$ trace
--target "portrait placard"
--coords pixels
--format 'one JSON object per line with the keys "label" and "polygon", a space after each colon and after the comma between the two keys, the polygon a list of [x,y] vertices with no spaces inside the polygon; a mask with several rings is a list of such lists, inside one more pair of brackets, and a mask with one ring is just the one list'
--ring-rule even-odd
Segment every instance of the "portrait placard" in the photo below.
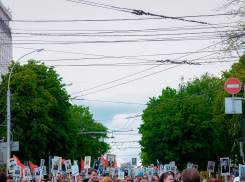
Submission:
{"label": "portrait placard", "polygon": [[193,163],[191,162],[187,162],[187,169],[192,168]]}
{"label": "portrait placard", "polygon": [[238,181],[242,182],[245,182],[245,165],[239,164],[239,176],[240,180]]}
{"label": "portrait placard", "polygon": [[229,157],[223,157],[225,158],[220,158],[221,173],[221,176],[230,175],[230,168],[229,161]]}
{"label": "portrait placard", "polygon": [[53,160],[52,165],[52,173],[53,173],[57,174],[58,172],[59,161]]}
{"label": "portrait placard", "polygon": [[123,180],[124,180],[124,172],[119,172],[118,175],[118,179]]}
{"label": "portrait placard", "polygon": [[23,176],[26,178],[31,178],[31,176],[30,169],[28,168],[24,168],[23,171]]}
{"label": "portrait placard", "polygon": [[171,161],[170,164],[170,170],[173,172],[177,171],[176,170],[175,165],[175,161]]}
{"label": "portrait placard", "polygon": [[78,176],[79,174],[79,170],[78,165],[73,165],[72,168],[72,175],[74,176]]}
{"label": "portrait placard", "polygon": [[86,169],[90,168],[91,158],[91,156],[85,156],[84,162],[85,160],[84,168]]}
{"label": "portrait placard", "polygon": [[137,166],[137,158],[132,158],[131,166],[132,165],[133,166]]}
{"label": "portrait placard", "polygon": [[62,170],[62,157],[56,156],[54,156],[54,161],[58,161],[58,170]]}
{"label": "portrait placard", "polygon": [[165,172],[166,171],[170,171],[171,167],[170,169],[170,164],[165,164],[164,167]]}
{"label": "portrait placard", "polygon": [[15,166],[14,169],[14,176],[21,176],[21,166]]}
{"label": "portrait placard", "polygon": [[41,159],[40,162],[40,167],[42,168],[43,167],[45,163],[45,159]]}
{"label": "portrait placard", "polygon": [[100,169],[99,168],[99,165],[100,161],[98,160],[94,160],[93,168],[96,170]]}
{"label": "portrait placard", "polygon": [[71,160],[69,159],[70,160],[65,160],[65,163],[66,173],[68,173],[72,172],[72,166],[71,168],[72,164],[71,166]]}
{"label": "portrait placard", "polygon": [[73,160],[73,165],[75,165],[73,166],[78,165],[78,160]]}
{"label": "portrait placard", "polygon": [[42,175],[47,175],[46,168],[46,166],[43,166],[42,169]]}
{"label": "portrait placard", "polygon": [[115,168],[115,165],[116,155],[111,154],[107,154],[106,165],[107,168]]}
{"label": "portrait placard", "polygon": [[99,164],[100,165],[102,165],[102,157],[100,157],[98,158]]}
{"label": "portrait placard", "polygon": [[40,167],[34,169],[35,173],[35,177],[39,176],[40,174]]}
{"label": "portrait placard", "polygon": [[198,170],[198,165],[194,164],[193,163],[192,168],[193,168],[197,170]]}
{"label": "portrait placard", "polygon": [[213,161],[208,161],[207,170],[209,172],[214,172],[215,166],[215,162]]}
{"label": "portrait placard", "polygon": [[9,173],[14,173],[14,167],[17,166],[16,159],[15,158],[11,158],[7,160],[8,168]]}
{"label": "portrait placard", "polygon": [[153,175],[153,168],[147,168],[148,177],[152,177]]}

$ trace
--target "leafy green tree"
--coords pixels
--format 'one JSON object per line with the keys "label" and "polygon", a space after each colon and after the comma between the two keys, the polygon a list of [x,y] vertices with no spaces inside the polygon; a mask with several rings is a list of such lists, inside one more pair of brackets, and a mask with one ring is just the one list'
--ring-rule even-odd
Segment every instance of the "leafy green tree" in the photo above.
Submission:
{"label": "leafy green tree", "polygon": [[[108,129],[100,123],[93,120],[93,116],[89,111],[89,107],[88,107],[73,105],[70,110],[71,114],[71,117],[72,121],[76,122],[77,126],[81,132],[80,134],[76,136],[77,144],[77,149],[75,153],[73,154],[75,158],[79,159],[80,157],[91,156],[91,166],[93,165],[93,161],[102,155],[103,155],[108,152],[110,148],[109,144],[105,142],[101,142],[100,143],[99,138],[106,138],[107,134],[105,133]],[[90,134],[85,134],[86,132],[90,132]],[[103,132],[101,133],[95,133],[97,132]]]}
{"label": "leafy green tree", "polygon": [[220,85],[220,81],[218,78],[205,74],[200,79],[196,78],[192,81],[180,84],[179,91],[168,87],[162,90],[162,95],[157,98],[150,98],[149,105],[144,111],[142,116],[143,124],[140,126],[139,131],[142,135],[142,139],[140,143],[143,148],[141,152],[145,153],[142,158],[144,164],[144,155],[146,155],[148,160],[155,164],[157,159],[163,164],[168,163],[171,161],[175,161],[178,168],[182,171],[188,161],[198,164],[200,169],[205,169],[208,160],[216,160],[217,154],[217,149],[216,145],[218,142],[217,138],[218,136],[218,126],[213,120],[213,114],[212,103],[216,93],[214,88]]}
{"label": "leafy green tree", "polygon": [[[33,162],[38,164],[41,158],[48,159],[49,150],[52,156],[60,156],[66,159],[77,159],[86,155],[90,155],[95,158],[107,152],[109,145],[104,142],[98,142],[98,137],[106,137],[106,134],[77,135],[82,131],[101,131],[106,132],[107,128],[100,123],[94,122],[88,108],[81,106],[72,106],[69,101],[69,96],[64,88],[65,84],[61,83],[62,79],[54,69],[54,67],[48,67],[34,60],[30,60],[26,65],[20,66],[20,64],[16,64],[11,77],[10,87],[11,91],[11,124],[12,140],[20,142],[20,151],[11,153],[16,155],[21,161],[30,160]],[[1,129],[0,137],[6,139],[6,128],[5,124],[6,118],[6,94],[9,74],[2,76],[3,81],[0,86],[0,131]]]}
{"label": "leafy green tree", "polygon": [[[217,94],[217,96],[214,102],[214,114],[213,121],[214,121],[218,124],[219,128],[219,141],[218,145],[219,151],[219,156],[223,157],[228,156],[232,158],[233,160],[231,161],[237,161],[237,163],[241,163],[242,162],[242,158],[240,156],[240,149],[239,144],[241,141],[241,117],[245,115],[244,114],[225,114],[225,103],[224,101],[225,97],[231,97],[231,94],[230,94],[223,89]],[[245,61],[244,56],[242,56],[239,61],[238,63],[234,63],[229,71],[224,71],[222,74],[222,85],[224,85],[226,80],[229,78],[236,78],[241,81],[241,84],[244,85],[245,83]],[[244,97],[244,87],[242,87],[241,91],[234,96],[236,97]],[[243,101],[243,113],[245,112],[245,105]],[[236,154],[238,156],[236,160],[235,158]]]}

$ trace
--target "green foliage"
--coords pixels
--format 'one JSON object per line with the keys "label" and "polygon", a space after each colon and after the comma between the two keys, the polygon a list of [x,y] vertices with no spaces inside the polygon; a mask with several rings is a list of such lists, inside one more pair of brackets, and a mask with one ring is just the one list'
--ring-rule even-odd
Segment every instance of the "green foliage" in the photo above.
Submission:
{"label": "green foliage", "polygon": [[131,162],[127,162],[122,164],[121,163],[120,168],[122,168],[123,170],[127,168],[131,168]]}
{"label": "green foliage", "polygon": [[[38,164],[41,158],[46,158],[47,161],[49,150],[52,156],[61,156],[65,159],[75,159],[79,156],[90,155],[99,156],[98,151],[105,153],[108,149],[108,144],[95,142],[95,138],[85,136],[79,138],[78,134],[82,128],[97,128],[99,132],[108,130],[101,124],[94,122],[81,122],[87,119],[92,120],[92,116],[89,112],[88,108],[81,106],[72,106],[69,102],[69,96],[64,88],[65,85],[61,83],[62,79],[56,72],[53,67],[48,67],[34,60],[29,60],[28,64],[21,66],[18,62],[12,72],[10,84],[11,96],[11,130],[14,141],[20,141],[20,152],[13,152],[21,161],[28,160]],[[9,74],[2,76],[3,81],[0,86],[0,116],[1,130],[0,137],[6,139],[6,128],[4,125],[6,118],[6,94]],[[94,147],[94,151],[92,153],[90,148]],[[91,147],[87,147],[89,143]]]}
{"label": "green foliage", "polygon": [[152,161],[150,162],[155,164],[157,158],[162,164],[169,163],[169,161],[175,161],[179,170],[183,170],[185,164],[189,161],[199,165],[199,169],[205,169],[209,159],[214,159],[217,153],[217,149],[216,144],[218,143],[217,136],[218,138],[217,124],[212,120],[213,116],[212,100],[213,101],[216,93],[215,88],[220,87],[220,79],[206,74],[199,79],[197,78],[190,82],[180,84],[179,91],[168,87],[162,90],[162,95],[157,98],[150,98],[149,105],[144,111],[142,116],[143,124],[140,126],[139,131],[142,135],[142,139],[140,142],[143,154],[141,156],[145,165],[145,159]]}
{"label": "green foliage", "polygon": [[[107,135],[103,133],[95,133],[93,134],[80,134],[76,136],[77,144],[77,151],[73,154],[78,160],[80,157],[91,156],[91,162],[93,162],[95,158],[96,159],[102,155],[100,154],[104,155],[110,148],[109,144],[104,142],[99,142],[100,137],[104,138],[108,136]],[[71,106],[71,115],[72,121],[76,122],[78,127],[81,132],[81,133],[86,132],[107,132],[107,128],[105,127],[100,123],[94,121],[93,119],[93,115],[89,113],[89,108],[87,107],[73,105],[75,106]],[[90,164],[93,165],[93,163]]]}

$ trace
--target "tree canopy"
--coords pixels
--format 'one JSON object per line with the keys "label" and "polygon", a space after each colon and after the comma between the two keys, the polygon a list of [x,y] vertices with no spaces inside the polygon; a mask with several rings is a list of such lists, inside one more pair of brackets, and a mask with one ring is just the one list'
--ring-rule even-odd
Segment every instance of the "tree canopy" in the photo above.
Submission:
{"label": "tree canopy", "polygon": [[[54,67],[47,67],[44,64],[34,60],[29,60],[28,64],[21,66],[18,62],[14,67],[10,82],[11,98],[11,128],[12,136],[11,140],[20,142],[20,151],[16,152],[12,152],[22,161],[26,160],[30,160],[34,162],[39,162],[42,157],[47,159],[49,150],[52,156],[61,156],[66,159],[76,159],[85,155],[90,155],[94,157],[100,156],[99,151],[103,154],[109,149],[109,145],[103,142],[100,142],[91,136],[82,136],[77,134],[81,132],[80,130],[85,128],[98,131],[107,131],[106,127],[99,123],[94,122],[88,108],[83,106],[72,106],[69,100],[69,96],[67,92],[64,88],[65,84],[62,84],[62,79],[54,69]],[[0,85],[0,108],[1,138],[6,139],[6,126],[4,126],[6,118],[6,94],[9,74],[2,76],[3,81]],[[95,147],[94,151],[89,148]],[[104,133],[102,136],[107,137]]]}

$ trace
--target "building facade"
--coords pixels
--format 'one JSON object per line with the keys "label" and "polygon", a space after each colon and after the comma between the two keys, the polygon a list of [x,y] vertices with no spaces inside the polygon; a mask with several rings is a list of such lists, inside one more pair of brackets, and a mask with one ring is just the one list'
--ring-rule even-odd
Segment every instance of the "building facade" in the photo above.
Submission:
{"label": "building facade", "polygon": [[1,76],[2,75],[4,75],[8,73],[8,68],[11,64],[11,60],[13,59],[12,44],[12,38],[11,29],[9,25],[10,21],[12,20],[12,16],[11,14],[3,4],[1,0],[0,1],[0,82],[2,81]]}

